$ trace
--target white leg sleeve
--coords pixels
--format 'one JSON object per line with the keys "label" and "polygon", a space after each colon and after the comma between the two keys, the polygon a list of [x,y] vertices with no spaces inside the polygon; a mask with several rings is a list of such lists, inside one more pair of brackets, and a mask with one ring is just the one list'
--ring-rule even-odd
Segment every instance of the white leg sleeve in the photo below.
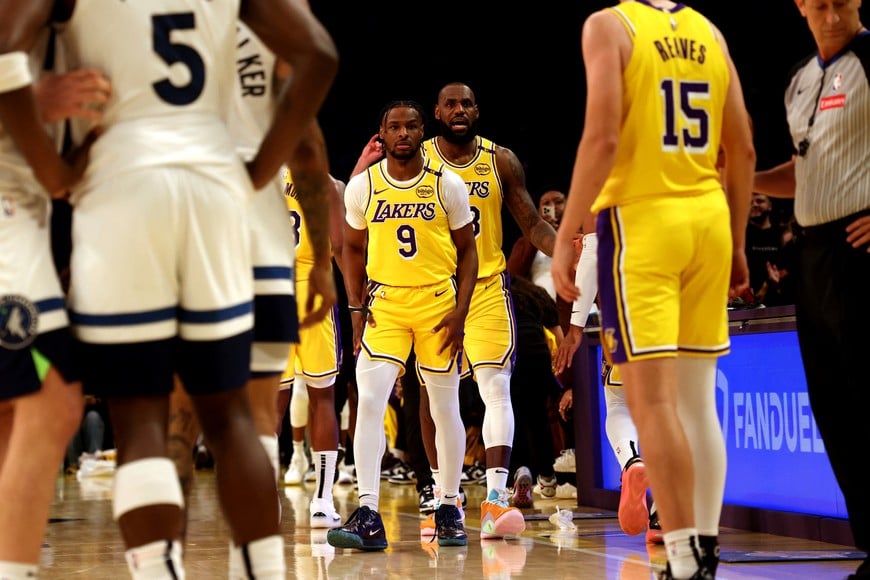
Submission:
{"label": "white leg sleeve", "polygon": [[695,510],[695,526],[702,535],[718,536],[726,474],[726,448],[718,417],[715,396],[716,389],[717,363],[716,358],[695,358],[679,357],[677,361],[678,377],[678,412],[691,448],[695,475],[694,506]]}
{"label": "white leg sleeve", "polygon": [[482,435],[486,448],[501,446],[512,447],[515,427],[514,415],[510,395],[510,373],[504,369],[482,368],[475,372],[481,398],[485,405],[485,410],[482,428]]}

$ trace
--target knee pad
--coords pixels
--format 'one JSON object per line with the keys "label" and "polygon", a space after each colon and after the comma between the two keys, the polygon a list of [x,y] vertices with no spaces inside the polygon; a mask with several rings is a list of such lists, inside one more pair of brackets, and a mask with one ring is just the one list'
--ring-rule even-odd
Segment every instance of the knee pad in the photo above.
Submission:
{"label": "knee pad", "polygon": [[138,508],[154,505],[175,505],[182,509],[184,505],[182,491],[174,464],[170,459],[161,457],[154,457],[134,461],[120,466],[116,472],[113,499],[113,516],[116,521],[123,515]]}
{"label": "knee pad", "polygon": [[511,376],[509,372],[503,369],[481,368],[476,371],[476,378],[481,398],[486,406],[487,410],[491,407],[510,405],[511,400],[510,395],[510,380]]}
{"label": "knee pad", "polygon": [[293,385],[290,402],[290,422],[292,427],[298,428],[305,427],[308,421],[308,409],[309,399],[307,389],[307,382],[301,375],[296,375]]}
{"label": "knee pad", "polygon": [[485,406],[482,433],[486,448],[498,447],[503,446],[512,447],[515,429],[515,422],[510,393],[510,373],[504,369],[482,368],[476,371],[477,380],[480,396]]}

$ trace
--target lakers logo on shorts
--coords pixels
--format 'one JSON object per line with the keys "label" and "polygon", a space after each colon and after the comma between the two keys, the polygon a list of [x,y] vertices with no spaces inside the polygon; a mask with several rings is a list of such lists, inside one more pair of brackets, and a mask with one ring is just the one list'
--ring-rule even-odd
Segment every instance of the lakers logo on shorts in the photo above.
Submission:
{"label": "lakers logo on shorts", "polygon": [[37,336],[38,316],[38,311],[34,304],[23,297],[18,295],[7,295],[0,298],[0,346],[12,350],[21,350],[32,344]]}
{"label": "lakers logo on shorts", "polygon": [[618,341],[615,336],[616,330],[613,328],[606,328],[604,334],[603,339],[603,343],[605,348],[607,352],[611,353],[615,353],[618,347]]}

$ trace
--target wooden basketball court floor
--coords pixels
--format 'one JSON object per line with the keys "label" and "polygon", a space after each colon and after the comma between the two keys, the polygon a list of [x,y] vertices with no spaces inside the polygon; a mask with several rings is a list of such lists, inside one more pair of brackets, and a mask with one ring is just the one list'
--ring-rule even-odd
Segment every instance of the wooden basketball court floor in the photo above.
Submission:
{"label": "wooden basketball court floor", "polygon": [[[332,548],[325,541],[325,530],[312,530],[308,524],[308,506],[314,485],[281,488],[288,578],[326,580],[362,578],[433,578],[505,580],[509,578],[592,578],[630,580],[655,578],[664,564],[664,547],[645,544],[644,536],[627,536],[621,532],[615,513],[577,505],[577,499],[535,499],[535,508],[526,511],[528,528],[521,536],[504,540],[480,540],[479,506],[486,489],[476,485],[467,488],[468,500],[466,526],[469,537],[468,547],[439,548],[436,542],[420,541],[416,490],[413,485],[397,485],[381,482],[381,508],[390,545],[385,552],[362,552]],[[92,477],[79,481],[73,476],[58,477],[56,495],[42,556],[41,578],[129,579],[118,530],[111,516],[112,477]],[[724,528],[720,537],[723,555],[748,551],[761,558],[785,552],[807,558],[801,561],[773,561],[753,563],[721,563],[718,579],[843,579],[859,565],[857,560],[837,559],[819,560],[820,555],[855,555],[852,547]],[[227,578],[228,534],[220,513],[212,470],[198,471],[190,509],[188,540],[185,553],[187,579]],[[345,519],[357,506],[354,486],[336,486],[334,492],[339,512]],[[546,519],[559,507],[574,510],[576,531],[563,533]]]}

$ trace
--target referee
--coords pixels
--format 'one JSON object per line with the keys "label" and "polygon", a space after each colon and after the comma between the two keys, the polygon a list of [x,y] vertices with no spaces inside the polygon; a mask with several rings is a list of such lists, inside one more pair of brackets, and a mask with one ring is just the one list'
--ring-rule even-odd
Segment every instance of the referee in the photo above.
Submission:
{"label": "referee", "polygon": [[[870,142],[870,34],[860,21],[860,0],[848,0],[843,3],[821,3],[822,8],[809,8],[806,0],[796,0],[819,50],[796,66],[785,96],[787,119],[796,155],[788,162],[756,174],[754,191],[777,197],[794,197],[795,218],[799,225],[796,294],[797,329],[811,406],[846,505],[856,548],[870,551],[870,497],[863,472],[870,425],[865,416],[870,406],[870,374],[863,361],[870,350]],[[870,558],[866,558],[850,579],[870,578]]]}

